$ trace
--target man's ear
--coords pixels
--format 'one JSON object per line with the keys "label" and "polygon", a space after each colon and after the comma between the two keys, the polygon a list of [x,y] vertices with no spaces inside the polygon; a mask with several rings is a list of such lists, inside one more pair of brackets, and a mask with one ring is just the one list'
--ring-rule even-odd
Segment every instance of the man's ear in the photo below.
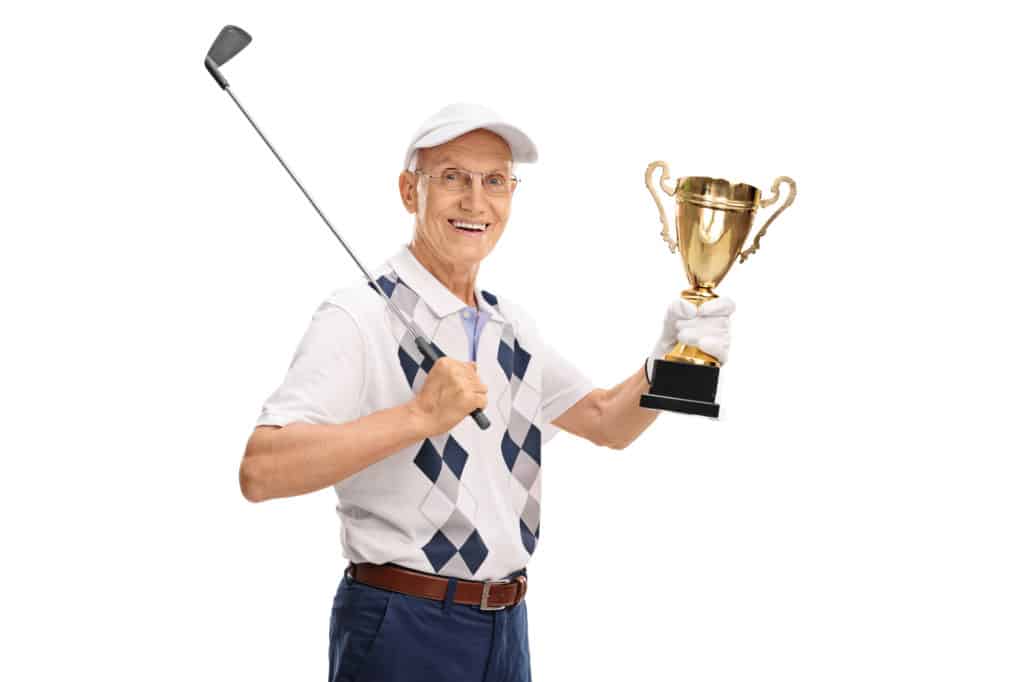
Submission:
{"label": "man's ear", "polygon": [[399,189],[402,202],[408,212],[413,214],[416,213],[418,200],[417,193],[417,183],[418,177],[412,171],[404,170],[399,177]]}

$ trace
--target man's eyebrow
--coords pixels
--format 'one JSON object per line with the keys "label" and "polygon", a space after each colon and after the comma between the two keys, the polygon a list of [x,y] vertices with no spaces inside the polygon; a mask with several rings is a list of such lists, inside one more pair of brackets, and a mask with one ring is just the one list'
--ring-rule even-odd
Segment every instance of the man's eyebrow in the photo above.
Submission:
{"label": "man's eyebrow", "polygon": [[[432,163],[435,165],[439,165],[443,164],[448,163],[458,164],[459,162],[455,159],[450,156],[444,155]],[[507,171],[507,167],[494,167],[484,172],[490,173],[499,172],[503,173]]]}

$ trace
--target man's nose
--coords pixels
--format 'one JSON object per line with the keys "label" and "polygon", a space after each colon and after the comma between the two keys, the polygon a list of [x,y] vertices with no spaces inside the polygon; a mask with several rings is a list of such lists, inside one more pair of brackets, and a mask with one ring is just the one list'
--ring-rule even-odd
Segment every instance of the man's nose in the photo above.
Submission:
{"label": "man's nose", "polygon": [[481,212],[486,209],[487,201],[486,194],[483,188],[483,177],[477,176],[471,176],[470,188],[462,193],[461,206],[464,210],[471,211],[475,213]]}

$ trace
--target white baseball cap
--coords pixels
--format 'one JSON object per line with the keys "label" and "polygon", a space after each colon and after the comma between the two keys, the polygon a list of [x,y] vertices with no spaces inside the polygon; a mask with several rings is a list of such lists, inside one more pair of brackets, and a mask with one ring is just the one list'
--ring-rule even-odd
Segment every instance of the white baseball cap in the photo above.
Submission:
{"label": "white baseball cap", "polygon": [[416,149],[433,147],[449,141],[474,129],[486,129],[499,135],[507,142],[511,150],[513,162],[531,163],[537,161],[537,150],[531,139],[520,129],[504,121],[497,112],[481,105],[470,103],[455,103],[444,107],[426,120],[414,136],[407,150],[404,168],[408,168]]}

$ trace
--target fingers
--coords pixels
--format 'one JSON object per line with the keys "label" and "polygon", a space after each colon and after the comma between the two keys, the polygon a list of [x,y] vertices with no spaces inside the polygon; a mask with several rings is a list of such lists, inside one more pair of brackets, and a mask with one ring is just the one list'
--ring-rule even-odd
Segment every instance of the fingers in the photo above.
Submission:
{"label": "fingers", "polygon": [[682,298],[677,298],[669,305],[669,315],[674,318],[693,319],[698,316],[698,309],[694,304],[687,300]]}
{"label": "fingers", "polygon": [[446,356],[437,360],[428,372],[426,380],[417,395],[416,399],[422,413],[428,416],[428,425],[432,435],[448,431],[474,410],[485,410],[488,404],[487,387],[479,377],[475,362],[462,362]]}
{"label": "fingers", "polygon": [[730,338],[728,315],[718,317],[701,317],[695,320],[681,320],[677,322],[677,338],[679,342],[689,346],[693,346],[713,356],[723,363],[728,354]]}
{"label": "fingers", "polygon": [[685,328],[680,331],[677,336],[677,340],[681,343],[693,346],[698,345],[710,337],[728,339],[728,329],[717,330],[699,327],[697,328]]}
{"label": "fingers", "polygon": [[675,319],[690,320],[698,318],[704,318],[727,317],[735,311],[735,304],[732,299],[725,297],[717,297],[697,306],[688,300],[681,298],[676,299],[670,304],[667,316]]}
{"label": "fingers", "polygon": [[729,346],[729,337],[721,335],[703,335],[694,330],[687,330],[679,335],[679,341],[685,345],[694,346],[724,362],[728,354]]}
{"label": "fingers", "polygon": [[[698,306],[683,298],[676,299],[669,305],[666,315],[663,337],[655,348],[654,356],[663,355],[673,345],[672,338],[685,345],[696,347],[724,363],[729,351],[730,327],[730,316],[735,310],[735,303],[727,297],[716,297]],[[674,327],[675,334],[671,333]]]}
{"label": "fingers", "polygon": [[729,341],[727,337],[717,336],[712,335],[700,339],[696,346],[702,351],[711,355],[724,364],[727,359],[729,350]]}
{"label": "fingers", "polygon": [[478,379],[476,367],[476,363],[473,361],[462,362],[448,356],[444,356],[435,365],[441,369],[442,373],[450,374],[452,376],[464,379]]}
{"label": "fingers", "polygon": [[478,375],[475,360],[463,363],[457,363],[461,365],[460,372],[461,385],[464,392],[469,396],[474,407],[478,407],[482,409],[486,406],[486,400],[487,388]]}
{"label": "fingers", "polygon": [[487,396],[488,389],[479,378],[475,370],[475,366],[471,370],[471,374],[467,379],[464,385],[465,395],[469,405],[469,411],[476,409],[485,409],[488,403]]}
{"label": "fingers", "polygon": [[471,409],[469,411],[476,409],[485,410],[487,406],[488,402],[486,393],[486,389],[481,393],[474,393],[473,396],[474,399],[471,405]]}
{"label": "fingers", "polygon": [[700,317],[726,317],[732,314],[735,310],[735,304],[731,299],[723,297],[719,297],[702,304],[697,312]]}
{"label": "fingers", "polygon": [[486,387],[481,380],[477,372],[476,361],[466,362],[467,375],[466,375],[475,391],[481,391],[486,392]]}
{"label": "fingers", "polygon": [[428,381],[431,375],[436,375],[436,382],[439,387],[448,387],[458,390],[467,394],[486,393],[487,389],[477,373],[475,362],[461,362],[450,357],[446,356],[437,361],[428,376]]}
{"label": "fingers", "polygon": [[680,320],[676,322],[676,327],[677,333],[688,330],[697,330],[704,334],[727,331],[730,325],[728,317],[712,317],[710,318],[698,318],[694,320]]}

